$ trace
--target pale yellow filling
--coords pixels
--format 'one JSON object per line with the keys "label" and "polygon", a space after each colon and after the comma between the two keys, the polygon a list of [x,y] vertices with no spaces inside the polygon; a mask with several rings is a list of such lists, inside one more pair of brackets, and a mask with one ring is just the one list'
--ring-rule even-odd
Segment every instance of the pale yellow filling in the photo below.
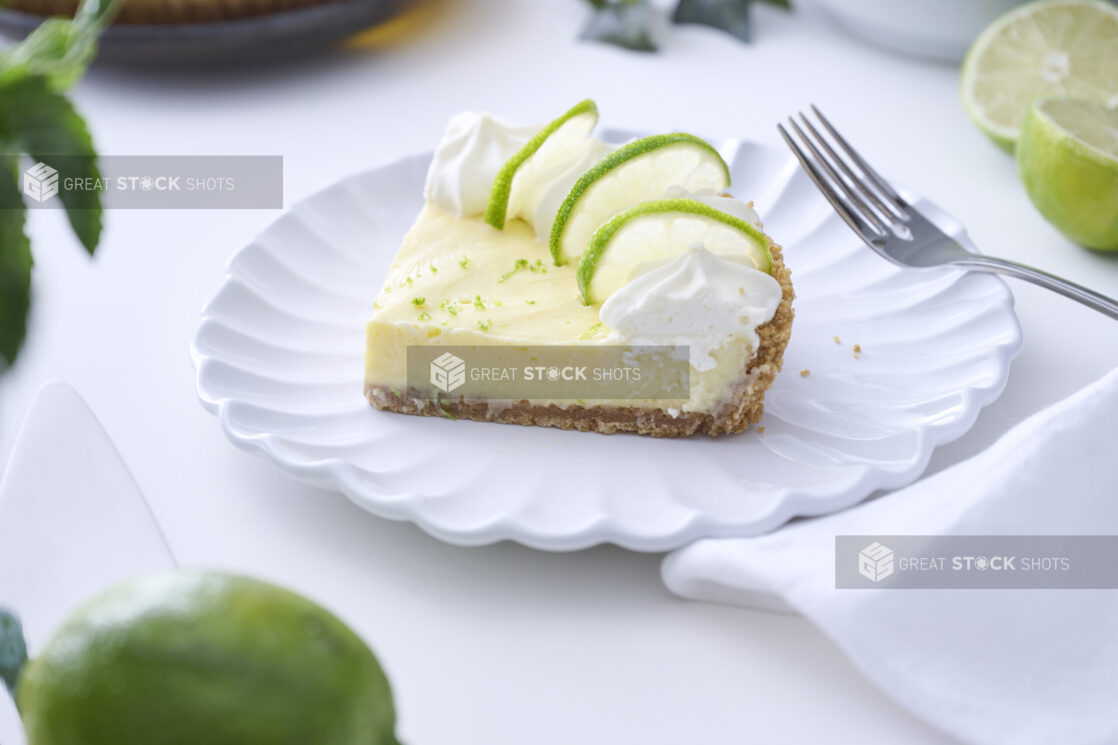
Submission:
{"label": "pale yellow filling", "polygon": [[[499,232],[477,218],[461,218],[428,203],[409,231],[375,302],[372,319],[367,323],[366,382],[404,391],[408,345],[588,345],[617,343],[599,318],[600,305],[584,306],[577,288],[574,263],[554,267],[546,244],[536,241],[534,231],[523,221],[512,220]],[[690,370],[690,399],[686,401],[642,400],[593,400],[596,405],[662,408],[685,411],[711,412],[729,396],[755,351],[741,341],[725,345],[711,354],[718,361],[712,370]],[[540,404],[554,403],[563,407],[577,402],[533,400]]]}

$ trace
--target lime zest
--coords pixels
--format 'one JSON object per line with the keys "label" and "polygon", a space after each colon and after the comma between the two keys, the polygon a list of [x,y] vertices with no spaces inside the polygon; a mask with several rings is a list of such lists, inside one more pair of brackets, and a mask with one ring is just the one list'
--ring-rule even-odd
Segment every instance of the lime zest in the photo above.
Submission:
{"label": "lime zest", "polygon": [[714,220],[737,230],[746,236],[761,255],[762,260],[760,266],[752,255],[757,270],[772,274],[773,260],[766,237],[753,225],[739,218],[718,210],[703,202],[691,199],[670,199],[643,202],[611,218],[594,233],[587,248],[583,253],[576,271],[577,284],[585,304],[589,305],[595,302],[591,295],[590,286],[600,260],[613,237],[626,225],[633,220],[652,215],[663,214],[692,214]]}
{"label": "lime zest", "polygon": [[579,335],[578,340],[584,340],[588,339],[592,336],[601,328],[603,324],[599,321],[588,328]]}
{"label": "lime zest", "polygon": [[513,268],[497,279],[498,283],[503,283],[519,271],[530,266],[528,260],[524,258],[518,258],[515,262]]}
{"label": "lime zest", "polygon": [[585,172],[573,186],[559,208],[549,238],[549,246],[553,261],[557,266],[565,264],[567,260],[563,250],[563,236],[570,217],[575,207],[591,186],[603,176],[629,161],[653,151],[675,145],[691,145],[704,150],[713,155],[721,166],[724,174],[726,187],[730,182],[730,174],[728,165],[715,148],[704,140],[692,134],[678,132],[674,133],[654,135],[639,139],[624,145],[605,157]]}
{"label": "lime zest", "polygon": [[452,421],[457,421],[457,419],[446,407],[441,395],[437,395],[435,403],[438,409],[444,417]]}
{"label": "lime zest", "polygon": [[582,115],[592,115],[596,122],[598,115],[598,108],[592,99],[585,99],[574,106],[562,115],[544,127],[504,164],[493,181],[484,217],[485,222],[499,230],[504,228],[507,216],[508,203],[512,189],[512,183],[516,173],[523,163],[540,149],[546,140],[564,124],[575,117]]}

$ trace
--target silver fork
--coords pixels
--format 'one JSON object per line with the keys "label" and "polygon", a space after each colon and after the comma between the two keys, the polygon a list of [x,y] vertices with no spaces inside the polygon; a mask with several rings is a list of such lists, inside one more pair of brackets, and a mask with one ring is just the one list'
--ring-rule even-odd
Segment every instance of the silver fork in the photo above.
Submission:
{"label": "silver fork", "polygon": [[[885,258],[900,266],[924,268],[947,265],[1001,274],[1025,280],[1062,294],[1118,320],[1118,301],[1082,286],[1043,271],[1010,261],[972,253],[933,224],[890,186],[848,143],[816,106],[812,105],[812,109],[831,139],[826,138],[802,112],[799,116],[803,127],[790,117],[788,122],[807,150],[801,148],[783,125],[778,124],[778,130],[812,180],[840,216],[869,247]],[[845,155],[837,152],[830,139]]]}

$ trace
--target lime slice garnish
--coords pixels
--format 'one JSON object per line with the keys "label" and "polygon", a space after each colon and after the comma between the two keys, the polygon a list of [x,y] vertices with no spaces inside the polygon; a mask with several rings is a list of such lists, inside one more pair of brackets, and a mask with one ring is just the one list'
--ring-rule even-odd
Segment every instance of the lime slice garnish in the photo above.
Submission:
{"label": "lime slice garnish", "polygon": [[1118,8],[1098,0],[1046,0],[1027,4],[1004,15],[988,27],[973,44],[963,64],[961,90],[965,108],[975,123],[1000,146],[1011,151],[1016,143],[1025,114],[1036,99],[1051,96],[1082,98],[1118,107]]}
{"label": "lime slice garnish", "polygon": [[514,188],[530,168],[530,163],[537,159],[546,161],[550,150],[570,150],[570,140],[581,141],[592,131],[598,120],[598,111],[594,101],[587,99],[577,104],[545,127],[533,137],[511,158],[504,165],[498,173],[491,188],[484,220],[497,229],[504,229],[510,198]]}
{"label": "lime slice garnish", "polygon": [[1044,217],[1073,241],[1090,248],[1118,252],[1118,111],[1095,102],[1056,98],[1039,100],[1026,116],[1017,147],[1018,167],[1029,197]]}
{"label": "lime slice garnish", "polygon": [[654,199],[670,187],[677,186],[692,191],[707,189],[721,191],[729,187],[729,168],[713,146],[699,138],[684,132],[651,136],[628,143],[601,160],[580,177],[561,204],[551,231],[549,245],[554,262],[559,266],[582,254],[595,231],[611,217],[639,203]]}
{"label": "lime slice garnish", "polygon": [[753,225],[694,199],[668,199],[641,203],[613,217],[593,234],[577,268],[577,282],[584,301],[588,304],[603,301],[645,268],[661,264],[686,252],[697,244],[716,255],[749,264],[766,273],[771,272],[773,259],[765,236]]}

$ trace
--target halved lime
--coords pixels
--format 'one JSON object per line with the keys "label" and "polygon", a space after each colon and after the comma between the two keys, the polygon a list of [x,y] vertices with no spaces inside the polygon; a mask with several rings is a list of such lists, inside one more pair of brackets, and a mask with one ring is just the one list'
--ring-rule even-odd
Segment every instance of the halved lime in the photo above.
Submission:
{"label": "halved lime", "polygon": [[1012,151],[1017,141],[1025,114],[1036,99],[1049,96],[1083,98],[1118,107],[1118,8],[1100,0],[1043,0],[1026,4],[1004,15],[988,27],[973,44],[963,64],[961,90],[964,105],[969,116],[984,132],[1003,148]]}
{"label": "halved lime", "polygon": [[641,203],[613,217],[594,233],[577,267],[577,282],[585,304],[603,301],[637,274],[643,266],[651,267],[681,255],[697,244],[716,255],[749,264],[766,273],[771,272],[773,259],[765,236],[753,225],[697,200],[687,199],[668,199]]}
{"label": "halved lime", "polygon": [[1019,171],[1030,199],[1045,218],[1072,240],[1086,247],[1107,251],[1118,251],[1118,111],[1094,102],[1055,98],[1038,100],[1026,116],[1017,148]]}
{"label": "halved lime", "polygon": [[530,166],[535,160],[546,161],[550,152],[575,150],[580,142],[592,131],[598,120],[598,111],[595,102],[586,98],[546,126],[507,161],[498,173],[491,188],[484,220],[497,229],[503,229],[506,220],[510,198],[514,188],[529,175]]}
{"label": "halved lime", "polygon": [[729,187],[729,168],[713,146],[699,138],[684,132],[651,136],[628,143],[601,160],[580,177],[561,204],[550,234],[550,249],[554,261],[558,266],[582,254],[595,231],[612,216],[642,202],[655,199],[670,187],[677,186],[692,191],[707,189],[721,191]]}

